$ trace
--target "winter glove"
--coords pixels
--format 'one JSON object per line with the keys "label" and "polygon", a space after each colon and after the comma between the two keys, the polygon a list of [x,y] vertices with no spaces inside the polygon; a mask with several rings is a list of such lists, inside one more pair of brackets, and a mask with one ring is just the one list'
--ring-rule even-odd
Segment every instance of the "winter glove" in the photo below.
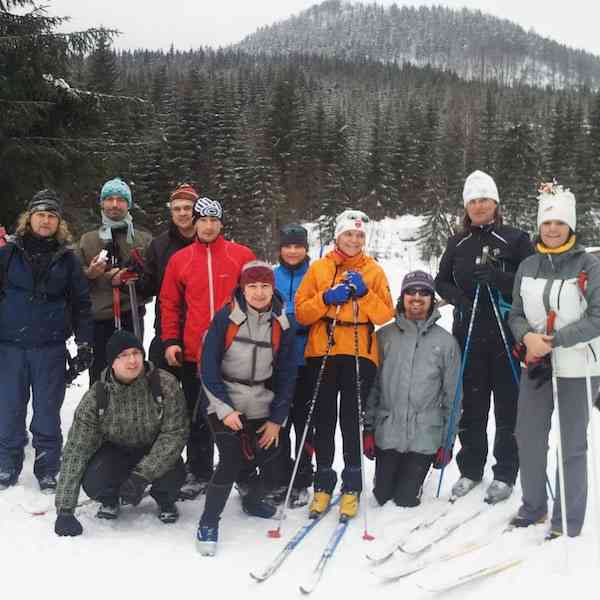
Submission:
{"label": "winter glove", "polygon": [[363,280],[362,276],[359,272],[351,271],[347,271],[345,281],[350,288],[353,295],[358,298],[362,297],[367,294],[368,290]]}
{"label": "winter glove", "polygon": [[375,460],[375,441],[374,434],[373,430],[369,429],[363,429],[363,453],[365,457],[369,460]]}
{"label": "winter glove", "polygon": [[538,361],[529,364],[527,368],[529,379],[535,381],[534,388],[537,389],[552,379],[552,364],[550,355],[546,355]]}
{"label": "winter glove", "polygon": [[439,447],[436,452],[433,464],[433,469],[441,469],[448,465],[451,461],[453,456],[452,447],[447,449],[443,447]]}
{"label": "winter glove", "polygon": [[59,512],[55,522],[54,530],[57,535],[63,537],[73,537],[81,535],[83,531],[83,527],[76,517],[70,512]]}
{"label": "winter glove", "polygon": [[480,284],[489,285],[493,285],[495,281],[495,277],[497,272],[495,268],[489,263],[485,263],[483,264],[477,264],[474,269],[473,274],[474,279]]}
{"label": "winter glove", "polygon": [[66,384],[69,385],[75,380],[80,373],[90,368],[93,361],[93,348],[87,343],[83,343],[77,346],[77,353],[75,357],[71,358],[67,357],[68,367],[66,375]]}
{"label": "winter glove", "polygon": [[145,490],[149,482],[146,479],[135,473],[132,473],[126,481],[121,486],[119,490],[119,494],[122,504],[130,504],[135,506],[139,504],[143,496]]}
{"label": "winter glove", "polygon": [[352,293],[351,289],[347,283],[341,283],[325,291],[323,295],[323,301],[328,305],[338,305],[345,304],[349,299]]}

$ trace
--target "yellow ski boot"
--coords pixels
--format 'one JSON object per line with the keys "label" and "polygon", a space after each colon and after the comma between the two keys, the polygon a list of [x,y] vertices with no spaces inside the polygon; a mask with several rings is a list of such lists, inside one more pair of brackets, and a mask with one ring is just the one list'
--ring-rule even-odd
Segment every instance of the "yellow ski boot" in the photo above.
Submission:
{"label": "yellow ski boot", "polygon": [[331,494],[323,491],[315,491],[312,502],[309,507],[309,517],[312,519],[317,518],[323,514],[327,509],[331,501]]}
{"label": "yellow ski boot", "polygon": [[340,520],[348,520],[356,516],[358,512],[359,500],[359,493],[355,491],[350,492],[344,492],[341,497],[340,504]]}

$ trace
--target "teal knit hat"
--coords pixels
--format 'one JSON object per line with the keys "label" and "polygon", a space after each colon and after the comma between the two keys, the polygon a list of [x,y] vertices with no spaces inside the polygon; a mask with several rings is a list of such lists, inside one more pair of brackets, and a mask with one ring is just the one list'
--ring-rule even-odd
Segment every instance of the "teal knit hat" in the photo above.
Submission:
{"label": "teal knit hat", "polygon": [[106,182],[103,186],[101,191],[100,198],[101,202],[110,197],[117,196],[122,198],[127,201],[129,209],[132,207],[132,195],[131,190],[127,184],[120,178],[116,178]]}

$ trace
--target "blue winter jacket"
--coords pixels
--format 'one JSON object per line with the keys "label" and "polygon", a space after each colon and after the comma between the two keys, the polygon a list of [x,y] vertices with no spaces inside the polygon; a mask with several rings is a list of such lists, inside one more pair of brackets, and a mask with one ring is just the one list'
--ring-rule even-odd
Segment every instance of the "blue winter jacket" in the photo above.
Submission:
{"label": "blue winter jacket", "polygon": [[93,343],[93,326],[91,312],[91,303],[87,281],[83,273],[81,263],[73,251],[62,244],[54,254],[46,273],[35,287],[32,266],[19,237],[14,237],[10,243],[0,248],[0,268],[5,269],[2,288],[0,292],[0,343],[8,343],[26,347],[36,347],[57,343],[63,343],[74,333],[78,343]]}
{"label": "blue winter jacket", "polygon": [[298,323],[295,316],[295,294],[301,282],[309,267],[309,261],[308,259],[297,268],[293,270],[281,264],[274,269],[276,289],[281,293],[285,303],[285,311],[289,321],[295,325],[296,329],[295,352],[297,365],[302,367],[305,363],[304,353],[308,335],[308,328]]}
{"label": "blue winter jacket", "polygon": [[[225,346],[227,330],[232,323],[238,325],[243,322],[247,304],[241,291],[238,287],[234,293],[235,302],[224,306],[215,316],[207,332],[202,348],[200,367],[200,376],[204,393],[234,410],[234,405],[228,390],[228,385],[240,385],[234,382],[224,380],[222,365],[226,350]],[[288,323],[282,327],[279,349],[273,353],[272,374],[270,381],[254,385],[267,387],[272,393],[268,419],[275,423],[284,424],[287,418],[294,391],[297,371],[294,352],[295,328],[283,314],[283,303],[277,291],[274,293],[270,323],[277,319]],[[200,397],[205,412],[208,407],[207,397]],[[252,357],[257,354],[248,348],[248,362],[252,362]],[[239,377],[246,377],[241,372]],[[247,394],[252,395],[250,388]]]}

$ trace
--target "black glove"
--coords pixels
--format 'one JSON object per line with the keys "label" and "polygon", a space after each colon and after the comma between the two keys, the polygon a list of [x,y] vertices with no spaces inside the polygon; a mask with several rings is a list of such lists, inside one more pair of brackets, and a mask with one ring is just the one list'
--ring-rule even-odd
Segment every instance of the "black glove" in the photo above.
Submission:
{"label": "black glove", "polygon": [[534,389],[538,389],[552,379],[552,364],[550,355],[546,355],[537,362],[528,364],[528,378],[535,381]]}
{"label": "black glove", "polygon": [[480,284],[489,285],[495,283],[496,269],[492,265],[488,263],[482,264],[477,264],[474,269],[473,274],[474,279]]}
{"label": "black glove", "polygon": [[122,484],[119,490],[119,494],[122,504],[130,504],[135,506],[139,504],[146,488],[149,483],[146,479],[135,473],[132,473],[128,479]]}
{"label": "black glove", "polygon": [[63,537],[63,536],[72,537],[81,535],[83,531],[83,527],[73,513],[69,512],[59,512],[55,522],[54,530],[57,535]]}
{"label": "black glove", "polygon": [[88,343],[84,343],[77,346],[77,353],[75,357],[68,359],[68,367],[66,375],[66,384],[68,385],[72,383],[80,373],[90,368],[93,361],[93,349]]}

